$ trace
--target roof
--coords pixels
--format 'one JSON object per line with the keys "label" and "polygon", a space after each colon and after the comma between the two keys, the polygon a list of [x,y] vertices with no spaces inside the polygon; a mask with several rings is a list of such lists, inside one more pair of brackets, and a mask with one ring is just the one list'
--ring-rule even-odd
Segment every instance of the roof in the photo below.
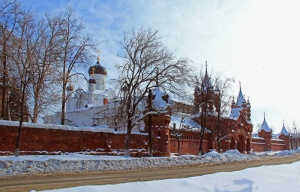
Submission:
{"label": "roof", "polygon": [[189,118],[191,117],[185,117],[183,118],[177,115],[173,115],[171,116],[170,127],[174,128],[173,127],[174,122],[175,123],[177,128],[181,125],[187,127],[191,129],[194,128],[201,128],[201,125],[191,119]]}
{"label": "roof", "polygon": [[261,128],[257,131],[260,132],[263,130],[266,132],[272,132],[272,130],[268,125],[265,119],[265,117],[263,123],[261,127]]}
{"label": "roof", "polygon": [[107,69],[103,66],[101,65],[99,60],[98,58],[96,65],[90,67],[88,71],[88,72],[91,76],[92,72],[94,74],[101,74],[106,76],[107,74]]}
{"label": "roof", "polygon": [[241,89],[241,85],[240,88],[240,89],[236,104],[236,106],[242,106],[243,102],[245,102],[245,100]]}
{"label": "roof", "polygon": [[280,133],[277,135],[280,136],[282,134],[286,136],[289,136],[290,135],[286,128],[285,127],[284,123],[283,122],[283,126]]}
{"label": "roof", "polygon": [[236,108],[232,108],[231,110],[231,114],[229,116],[230,119],[235,119],[235,120],[239,118],[240,114],[240,111],[243,109],[240,107]]}

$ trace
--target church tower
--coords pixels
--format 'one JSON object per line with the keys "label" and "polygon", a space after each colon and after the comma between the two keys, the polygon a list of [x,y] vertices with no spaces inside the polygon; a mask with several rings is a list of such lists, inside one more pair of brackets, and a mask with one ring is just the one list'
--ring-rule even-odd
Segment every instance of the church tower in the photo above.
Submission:
{"label": "church tower", "polygon": [[104,91],[106,90],[106,83],[107,69],[103,66],[100,63],[100,56],[98,56],[96,65],[93,66],[89,68],[88,73],[89,73],[89,77],[91,80],[93,75],[94,76],[96,83],[95,89],[97,90]]}

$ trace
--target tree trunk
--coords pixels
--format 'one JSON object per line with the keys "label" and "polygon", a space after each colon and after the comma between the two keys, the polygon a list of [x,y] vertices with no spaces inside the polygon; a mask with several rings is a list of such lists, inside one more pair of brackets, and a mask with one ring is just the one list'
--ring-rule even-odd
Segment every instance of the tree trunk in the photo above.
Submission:
{"label": "tree trunk", "polygon": [[[3,66],[2,87],[2,108],[1,119],[7,120],[8,119],[7,115],[6,98],[7,100],[6,95],[7,95],[6,92],[6,72],[7,74],[6,66],[6,41],[5,41],[3,46],[2,57],[3,60],[2,61]],[[4,35],[4,32],[3,33]]]}
{"label": "tree trunk", "polygon": [[149,115],[149,143],[148,141],[149,145],[149,157],[152,157],[153,155],[152,140],[152,115]]}
{"label": "tree trunk", "polygon": [[[206,104],[203,106],[205,106],[201,113],[201,118],[202,116],[201,121],[202,122],[201,125],[200,141],[199,155],[203,155],[204,154],[203,149],[203,139],[205,131],[206,123],[207,107],[207,101],[203,104]],[[203,112],[204,110],[204,118],[203,116]]]}
{"label": "tree trunk", "polygon": [[26,83],[24,83],[23,86],[22,94],[21,105],[21,111],[19,125],[18,132],[16,140],[16,144],[15,155],[17,158],[19,155],[19,149],[20,143],[21,133],[22,125],[24,117],[24,109],[25,95]]}
{"label": "tree trunk", "polygon": [[200,136],[200,140],[199,151],[198,155],[203,155],[203,139],[204,131],[201,131],[205,129],[201,127]]}
{"label": "tree trunk", "polygon": [[180,137],[177,137],[178,145],[178,156],[180,156]]}
{"label": "tree trunk", "polygon": [[124,147],[125,145],[125,150],[124,157],[126,158],[130,157],[130,154],[129,147],[131,134],[128,134],[127,132],[125,142]]}
{"label": "tree trunk", "polygon": [[130,146],[131,134],[132,124],[131,126],[132,122],[130,119],[131,118],[129,118],[127,126],[127,130],[126,137],[124,145],[125,149],[124,157],[130,157],[130,150],[129,152]]}
{"label": "tree trunk", "polygon": [[62,98],[62,103],[61,118],[61,125],[65,125],[65,112],[66,98],[66,82],[63,82]]}
{"label": "tree trunk", "polygon": [[217,139],[218,151],[220,154],[220,114],[218,111],[218,118],[217,122],[218,120],[217,125]]}
{"label": "tree trunk", "polygon": [[33,117],[32,121],[33,123],[37,123],[38,115],[38,111],[39,103],[38,105],[39,101],[39,99],[40,98],[36,97],[34,102]]}
{"label": "tree trunk", "polygon": [[[149,143],[148,141],[149,145],[149,157],[152,157],[153,156],[152,141],[152,115],[149,115],[149,126],[148,124],[149,128]],[[149,109],[151,110],[152,108],[152,93],[151,89],[149,89],[148,100]]]}

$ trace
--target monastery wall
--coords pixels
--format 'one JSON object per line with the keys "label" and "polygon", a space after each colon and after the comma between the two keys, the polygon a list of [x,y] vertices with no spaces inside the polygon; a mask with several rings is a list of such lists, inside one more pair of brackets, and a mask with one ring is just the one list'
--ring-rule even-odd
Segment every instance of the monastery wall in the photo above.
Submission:
{"label": "monastery wall", "polygon": [[289,150],[289,148],[288,141],[287,141],[280,139],[271,139],[269,143],[269,140],[266,140],[264,138],[258,137],[253,137],[252,140],[251,144],[251,148],[253,152],[261,152],[270,150],[275,151],[285,150]]}
{"label": "monastery wall", "polygon": [[[55,154],[58,152],[80,152],[93,151],[97,154],[108,155],[123,155],[124,147],[125,134],[120,134],[100,132],[82,131],[54,129],[24,127],[23,126],[20,143],[20,155],[31,154]],[[16,139],[18,127],[14,126],[6,126],[0,125],[0,155],[7,155],[12,153],[15,151]],[[140,156],[147,155],[146,148],[147,150],[148,137],[144,134],[139,135],[133,134],[130,145],[131,151],[131,156]]]}
{"label": "monastery wall", "polygon": [[[180,139],[179,145],[180,147],[180,154],[183,155],[198,155],[199,151],[199,140],[187,139]],[[176,138],[171,138],[170,141],[170,149],[171,153],[178,153],[178,139]],[[203,140],[203,150],[204,152],[208,152],[209,151],[208,146],[208,142],[207,140]]]}
{"label": "monastery wall", "polygon": [[[103,132],[100,131],[101,128],[94,128],[92,126],[90,131],[80,130],[67,130],[68,128],[64,129],[59,125],[56,126],[59,127],[48,128],[44,125],[40,125],[41,127],[37,124],[33,127],[29,126],[29,124],[24,123],[22,130],[20,145],[20,155],[31,154],[58,154],[68,152],[91,152],[91,154],[106,155],[123,155],[124,149],[125,134],[109,128]],[[154,137],[156,138],[153,144],[153,149],[154,155],[161,156],[167,155],[178,152],[178,139],[171,136],[171,138],[168,138],[169,132],[164,132],[161,128],[159,133],[153,130]],[[18,127],[15,123],[15,125],[0,125],[0,155],[11,155],[15,150],[16,139]],[[271,139],[271,143],[269,147],[269,141],[261,137],[253,137],[251,143],[251,148],[253,152],[261,152],[265,151],[269,148],[274,151],[283,150],[288,150],[289,146],[288,139],[287,141],[280,139]],[[141,133],[139,134],[132,134],[131,138],[130,149],[131,156],[134,157],[148,156],[148,133]],[[181,137],[179,143],[181,155],[187,154],[196,155],[199,153],[199,142],[198,133],[192,132],[187,132],[182,139]],[[206,134],[205,133],[203,144],[203,151],[207,152],[213,147]],[[158,151],[164,151],[164,153],[155,153]],[[69,127],[69,129],[73,129],[73,127]]]}

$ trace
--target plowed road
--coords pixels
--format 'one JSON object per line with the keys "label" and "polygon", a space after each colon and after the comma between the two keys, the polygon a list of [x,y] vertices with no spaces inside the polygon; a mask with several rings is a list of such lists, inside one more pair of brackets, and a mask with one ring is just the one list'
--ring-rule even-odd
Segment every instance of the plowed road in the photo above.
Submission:
{"label": "plowed road", "polygon": [[296,154],[295,156],[276,157],[272,156],[261,157],[262,160],[250,162],[237,162],[218,165],[208,165],[190,166],[169,168],[138,170],[114,171],[107,171],[87,173],[58,174],[27,176],[0,177],[0,191],[7,192],[25,192],[33,189],[36,190],[45,190],[78,186],[87,185],[93,185],[110,184],[140,181],[156,180],[160,179],[179,178],[196,176],[219,172],[227,172],[245,169],[245,168],[256,167],[266,165],[286,164],[298,161],[300,161],[300,154]]}

